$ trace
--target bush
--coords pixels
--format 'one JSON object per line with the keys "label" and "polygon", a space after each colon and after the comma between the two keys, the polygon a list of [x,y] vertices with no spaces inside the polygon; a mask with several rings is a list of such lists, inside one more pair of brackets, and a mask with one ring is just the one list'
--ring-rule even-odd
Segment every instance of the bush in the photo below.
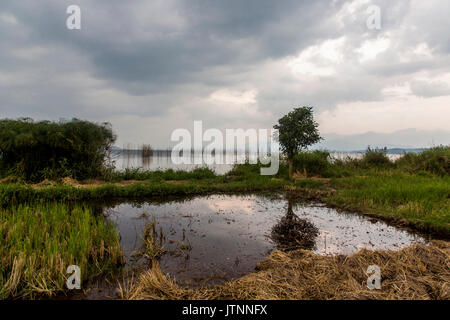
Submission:
{"label": "bush", "polygon": [[[259,160],[256,164],[252,164],[247,161],[245,163],[235,164],[232,170],[228,172],[225,176],[229,178],[231,177],[235,180],[244,180],[249,179],[253,177],[266,177],[261,175],[261,168],[267,167],[271,166],[269,164],[263,165]],[[275,175],[271,176],[273,178],[280,178],[287,179],[289,176],[288,167],[284,159],[280,159],[278,171]]]}
{"label": "bush", "polygon": [[439,146],[434,148],[424,151],[418,154],[414,154],[412,153],[406,154],[401,158],[396,161],[397,166],[408,171],[412,173],[418,173],[421,171],[429,172],[438,175],[443,176],[450,175],[450,146]]}
{"label": "bush", "polygon": [[385,169],[393,167],[394,165],[393,163],[386,154],[387,149],[386,148],[380,149],[371,149],[370,146],[369,146],[366,152],[363,157],[360,161],[360,166],[363,168],[368,169],[372,168]]}
{"label": "bush", "polygon": [[116,140],[109,123],[98,124],[76,119],[69,121],[52,122],[48,121],[35,122],[29,118],[16,120],[4,119],[0,121],[0,170],[3,175],[14,175],[27,180],[38,181],[45,179],[52,179],[70,176],[76,179],[93,178],[103,174],[106,168],[105,163],[111,144]]}
{"label": "bush", "polygon": [[293,163],[294,171],[298,171],[302,173],[306,172],[308,175],[312,175],[331,176],[331,164],[329,160],[330,155],[329,152],[316,150],[311,152],[301,152],[294,156]]}

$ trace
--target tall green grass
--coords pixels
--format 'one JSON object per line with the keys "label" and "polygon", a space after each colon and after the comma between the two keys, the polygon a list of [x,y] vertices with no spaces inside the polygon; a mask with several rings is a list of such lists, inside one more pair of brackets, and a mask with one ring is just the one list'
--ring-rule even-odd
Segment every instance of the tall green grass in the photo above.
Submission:
{"label": "tall green grass", "polygon": [[378,214],[398,220],[405,220],[423,230],[450,235],[450,177],[441,177],[429,175],[415,175],[396,170],[385,170],[363,176],[346,177],[332,180],[332,185],[337,191],[325,201],[329,203],[343,207]]}
{"label": "tall green grass", "polygon": [[89,200],[113,198],[126,198],[161,197],[173,195],[181,196],[213,193],[236,192],[251,192],[260,191],[281,190],[283,186],[289,183],[289,181],[273,179],[267,176],[253,175],[255,176],[237,177],[219,177],[214,179],[196,180],[189,180],[173,183],[170,181],[165,182],[145,181],[128,185],[117,185],[110,183],[95,186],[82,187],[82,188],[65,185],[52,185],[47,187],[35,188],[29,185],[17,184],[0,184],[0,206],[6,206],[26,202],[42,200],[51,201],[72,201]]}
{"label": "tall green grass", "polygon": [[423,171],[430,172],[434,174],[442,176],[446,176],[450,175],[450,147],[440,146],[427,150],[418,154],[405,154],[403,157],[396,161],[398,167],[412,173],[415,173]]}
{"label": "tall green grass", "polygon": [[127,168],[122,171],[114,171],[110,173],[106,178],[107,181],[114,182],[128,180],[137,180],[141,181],[146,180],[158,181],[169,180],[191,180],[209,179],[217,177],[214,171],[208,168],[197,168],[191,171],[185,171],[169,169],[165,170],[150,171],[139,168]]}
{"label": "tall green grass", "polygon": [[348,157],[342,160],[338,159],[331,159],[329,151],[319,151],[301,152],[294,157],[294,170],[301,173],[305,173],[309,176],[319,176],[327,178],[338,177],[345,177],[359,175],[364,175],[371,171],[382,171],[394,169],[404,172],[421,174],[426,173],[442,176],[450,176],[450,147],[441,146],[430,149],[418,154],[409,153],[404,155],[396,161],[391,161],[386,154],[386,149],[374,149],[368,148],[363,157],[359,159]]}
{"label": "tall green grass", "polygon": [[39,295],[51,296],[65,290],[67,275],[66,270],[69,265],[76,265],[80,267],[83,280],[114,270],[122,261],[122,254],[117,233],[113,225],[106,222],[103,216],[97,217],[88,209],[78,205],[72,206],[55,203],[51,204],[25,205],[14,206],[6,209],[0,209],[0,299],[22,297],[33,298]]}

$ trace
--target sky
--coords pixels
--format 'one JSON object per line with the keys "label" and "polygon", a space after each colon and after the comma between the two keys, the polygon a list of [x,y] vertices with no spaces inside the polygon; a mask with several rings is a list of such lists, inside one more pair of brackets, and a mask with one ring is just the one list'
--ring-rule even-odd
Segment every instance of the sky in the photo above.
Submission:
{"label": "sky", "polygon": [[[202,120],[204,128],[230,129],[235,128],[271,128],[281,116],[299,106],[313,106],[320,132],[327,137],[348,137],[364,139],[366,132],[376,133],[385,144],[402,132],[410,132],[397,145],[420,148],[434,144],[449,144],[450,96],[450,0],[313,1],[293,0],[127,0],[94,1],[90,0],[0,0],[0,118],[27,117],[52,120],[77,118],[98,122],[110,122],[118,136],[116,145],[151,143],[155,147],[169,146],[172,130],[179,128],[193,129],[193,120]],[[81,30],[70,30],[66,27],[67,9],[72,4],[81,8]],[[380,28],[368,28],[367,23],[373,12],[372,5],[380,9]]]}

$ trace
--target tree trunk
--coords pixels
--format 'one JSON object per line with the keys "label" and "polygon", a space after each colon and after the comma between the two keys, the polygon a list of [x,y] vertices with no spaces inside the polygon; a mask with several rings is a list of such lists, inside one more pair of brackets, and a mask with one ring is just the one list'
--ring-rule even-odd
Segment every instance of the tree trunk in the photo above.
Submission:
{"label": "tree trunk", "polygon": [[292,180],[293,180],[293,163],[292,159],[290,159],[288,160],[289,164],[289,179]]}

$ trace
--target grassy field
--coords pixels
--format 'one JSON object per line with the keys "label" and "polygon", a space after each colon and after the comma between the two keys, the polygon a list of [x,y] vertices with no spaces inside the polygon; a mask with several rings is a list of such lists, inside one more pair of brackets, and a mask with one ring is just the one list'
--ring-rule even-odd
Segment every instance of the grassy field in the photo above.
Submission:
{"label": "grassy field", "polygon": [[[327,152],[317,151],[298,155],[294,161],[297,172],[295,181],[289,181],[287,165],[281,164],[277,176],[260,176],[260,165],[240,164],[225,176],[218,176],[208,169],[197,169],[191,172],[169,170],[152,172],[137,170],[113,172],[101,180],[78,181],[68,178],[31,184],[11,176],[5,177],[0,182],[0,298],[50,296],[64,291],[67,265],[75,264],[81,267],[83,280],[115,271],[122,261],[122,255],[116,230],[101,216],[95,216],[91,210],[79,204],[79,201],[111,199],[140,199],[148,197],[184,196],[216,193],[271,192],[289,192],[303,198],[319,200],[329,205],[374,216],[400,226],[406,226],[447,239],[450,237],[450,147],[441,147],[416,155],[408,155],[393,163],[382,152],[370,150],[361,160],[329,161]],[[228,283],[216,291],[184,291],[158,273],[157,268],[142,276],[134,288],[122,289],[123,297],[136,298],[298,298],[307,297],[309,293],[301,291],[286,297],[286,290],[293,290],[286,281],[288,274],[280,274],[281,288],[264,281],[278,274],[281,265],[265,270],[263,279],[260,272]],[[447,298],[449,293],[437,284],[444,278],[434,274],[438,272],[449,282],[449,273],[443,273],[437,262],[428,266],[429,255],[448,265],[448,245],[442,245],[429,250],[424,245],[401,253],[375,253],[384,257],[386,264],[394,256],[399,259],[398,271],[392,271],[394,289],[403,269],[412,278],[422,276],[431,281],[428,286],[433,286],[431,293],[420,287],[416,296],[411,293],[411,282],[404,282],[405,290],[396,296],[392,289],[378,298]],[[310,288],[319,291],[308,296],[314,298],[342,298],[339,287],[327,294],[319,290],[329,286],[324,281],[324,287]],[[337,265],[338,260],[311,257],[307,258],[321,266]],[[280,263],[290,270],[291,261],[297,267],[304,266],[295,257],[284,256]],[[352,265],[349,272],[357,278],[361,270]],[[377,299],[361,289],[355,285],[353,291]],[[418,261],[413,260],[414,253],[427,251]],[[165,296],[154,296],[154,287],[164,292]],[[317,279],[324,275],[311,273],[308,279]],[[408,266],[401,264],[402,258],[412,262]],[[426,265],[427,272],[421,273],[420,264]],[[369,262],[371,253],[364,253],[364,258]],[[304,281],[304,275],[298,274],[299,282]],[[341,285],[355,280],[348,278]],[[241,289],[248,285],[248,294]],[[278,252],[272,259],[279,259]],[[304,286],[297,290],[306,290]]]}
{"label": "grassy field", "polygon": [[438,234],[448,238],[450,234],[450,174],[447,174],[450,156],[446,156],[447,149],[436,148],[436,151],[429,151],[392,162],[381,152],[371,151],[361,160],[338,161],[330,163],[325,152],[313,152],[304,154],[295,160],[298,173],[295,181],[288,181],[287,167],[282,164],[276,176],[260,176],[259,165],[244,164],[236,166],[234,170],[223,176],[218,176],[208,169],[197,169],[191,172],[175,171],[171,170],[151,172],[136,170],[112,173],[107,181],[88,180],[83,182],[70,181],[45,181],[38,184],[16,183],[0,183],[0,205],[4,206],[34,201],[79,201],[112,198],[135,199],[149,197],[182,196],[218,193],[233,193],[292,190],[300,197],[316,199],[333,206],[375,216],[422,231]]}
{"label": "grassy field", "polygon": [[356,176],[333,179],[330,184],[336,191],[324,200],[328,203],[338,207],[375,215],[407,226],[411,226],[421,231],[435,233],[448,237],[450,233],[450,176],[445,177],[425,175],[417,175],[389,170],[372,172],[365,176]]}
{"label": "grassy field", "polygon": [[52,203],[40,205],[20,205],[0,210],[0,299],[18,297],[35,298],[41,296],[50,297],[65,290],[67,277],[66,270],[69,265],[76,265],[80,267],[82,280],[86,280],[98,275],[102,275],[116,271],[122,262],[122,253],[119,243],[118,235],[113,225],[106,223],[104,217],[95,217],[90,210],[77,205],[73,206]]}

